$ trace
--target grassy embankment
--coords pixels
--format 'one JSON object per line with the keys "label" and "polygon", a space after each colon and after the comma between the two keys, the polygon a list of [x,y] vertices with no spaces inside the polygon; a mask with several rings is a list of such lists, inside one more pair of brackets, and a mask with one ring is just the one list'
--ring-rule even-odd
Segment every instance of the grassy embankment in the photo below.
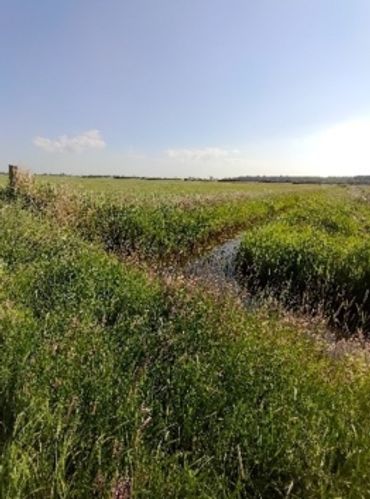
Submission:
{"label": "grassy embankment", "polygon": [[318,343],[309,339],[297,326],[290,326],[264,312],[246,312],[234,300],[180,279],[162,280],[106,253],[99,244],[82,240],[69,210],[63,218],[74,222],[68,227],[55,222],[55,210],[41,202],[42,212],[35,209],[36,198],[27,207],[24,199],[2,202],[0,212],[0,409],[1,494],[3,498],[43,497],[112,497],[112,490],[126,490],[138,497],[367,497],[370,493],[369,467],[370,461],[370,375],[359,360],[345,357],[335,361]]}
{"label": "grassy embankment", "polygon": [[254,290],[263,289],[269,294],[277,295],[285,304],[295,308],[304,306],[309,310],[319,310],[329,316],[333,323],[349,329],[360,328],[369,331],[370,303],[369,289],[370,277],[370,205],[366,198],[358,199],[336,194],[318,198],[314,196],[299,206],[279,214],[274,220],[248,231],[241,246],[239,254],[239,266],[248,283]]}
{"label": "grassy embankment", "polygon": [[[38,179],[30,184],[26,178],[25,185],[21,183],[16,197],[23,200],[25,206],[36,211],[40,211],[51,217],[59,223],[72,227],[86,239],[102,243],[106,249],[122,256],[134,255],[153,264],[180,262],[194,254],[198,254],[219,241],[258,222],[269,219],[290,206],[294,206],[302,196],[307,196],[319,189],[305,186],[293,189],[286,186],[273,186],[272,190],[255,185],[243,190],[234,189],[222,191],[219,184],[207,183],[198,186],[201,191],[187,192],[189,182],[158,182],[159,188],[138,195],[127,187],[132,181],[117,180],[113,181],[125,186],[122,193],[103,192],[99,195],[86,189],[81,191],[42,182]],[[153,185],[152,181],[133,181],[136,186],[143,182],[144,186]]]}

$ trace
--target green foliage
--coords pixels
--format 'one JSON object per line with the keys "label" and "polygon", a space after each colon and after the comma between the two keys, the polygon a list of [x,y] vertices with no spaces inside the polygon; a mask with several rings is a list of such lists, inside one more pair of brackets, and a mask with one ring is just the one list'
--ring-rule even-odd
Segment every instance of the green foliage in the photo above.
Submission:
{"label": "green foliage", "polygon": [[90,211],[90,219],[85,219],[80,226],[81,232],[90,239],[95,238],[103,242],[106,249],[121,254],[137,254],[152,261],[165,261],[171,259],[181,260],[197,252],[211,241],[268,216],[272,209],[269,202],[264,200],[258,201],[249,200],[225,201],[218,203],[190,203],[186,205],[179,203],[164,202],[150,205],[112,203],[109,199]]}
{"label": "green foliage", "polygon": [[300,207],[288,210],[277,219],[265,225],[256,228],[247,233],[240,248],[238,259],[240,271],[255,290],[262,288],[279,295],[285,303],[293,307],[306,305],[310,308],[321,308],[334,322],[350,329],[361,327],[368,331],[370,312],[369,279],[370,275],[370,240],[368,235],[370,220],[370,208],[368,204],[344,198],[314,198]]}
{"label": "green foliage", "polygon": [[349,359],[335,360],[324,353],[320,345],[307,338],[297,327],[285,325],[269,314],[243,311],[231,298],[222,297],[180,279],[161,281],[123,263],[94,245],[81,240],[77,235],[15,205],[4,205],[0,209],[0,454],[0,494],[1,498],[88,497],[111,497],[122,482],[132,489],[134,497],[366,497],[370,492],[368,472],[370,457],[370,376],[359,361]]}
{"label": "green foliage", "polygon": [[[236,232],[249,227],[253,224],[266,220],[298,202],[303,194],[299,192],[285,193],[286,189],[281,188],[282,192],[274,194],[261,188],[255,191],[255,186],[244,192],[207,192],[197,195],[167,195],[159,191],[156,196],[115,196],[108,194],[99,196],[66,189],[56,185],[31,181],[17,188],[17,199],[20,204],[38,214],[44,214],[61,225],[67,226],[74,229],[87,240],[103,243],[105,249],[123,256],[133,255],[157,265],[172,262],[181,262]],[[302,190],[306,194],[307,188]]]}

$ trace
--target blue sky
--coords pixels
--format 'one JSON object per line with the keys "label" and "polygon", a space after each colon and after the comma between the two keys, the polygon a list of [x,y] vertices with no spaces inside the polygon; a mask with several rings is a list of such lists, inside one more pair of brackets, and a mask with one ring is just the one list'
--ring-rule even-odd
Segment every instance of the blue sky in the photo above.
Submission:
{"label": "blue sky", "polygon": [[4,170],[9,162],[17,162],[36,171],[53,172],[188,176],[222,176],[246,174],[370,174],[370,2],[366,0],[125,0],[0,0],[0,169]]}

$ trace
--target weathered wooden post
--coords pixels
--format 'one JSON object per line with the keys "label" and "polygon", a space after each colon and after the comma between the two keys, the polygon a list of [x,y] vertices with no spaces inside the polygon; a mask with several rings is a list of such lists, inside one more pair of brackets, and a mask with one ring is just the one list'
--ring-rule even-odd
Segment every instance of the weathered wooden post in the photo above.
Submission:
{"label": "weathered wooden post", "polygon": [[18,166],[9,164],[9,171],[8,169],[9,175],[9,184],[11,191],[15,191],[17,186],[18,168]]}

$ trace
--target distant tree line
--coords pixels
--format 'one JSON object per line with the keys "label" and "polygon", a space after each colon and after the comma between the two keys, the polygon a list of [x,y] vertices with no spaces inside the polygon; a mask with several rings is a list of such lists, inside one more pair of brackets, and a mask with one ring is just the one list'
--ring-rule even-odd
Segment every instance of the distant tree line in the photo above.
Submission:
{"label": "distant tree line", "polygon": [[330,176],[326,177],[314,176],[241,176],[237,177],[220,179],[221,182],[249,182],[272,183],[281,183],[304,184],[349,184],[353,185],[366,184],[370,184],[370,175],[368,176]]}
{"label": "distant tree line", "polygon": [[[251,182],[256,183],[280,183],[303,184],[338,184],[361,185],[370,185],[370,175],[346,176],[330,176],[326,177],[314,176],[247,176],[229,177],[218,179],[211,177],[207,178],[189,177],[182,178],[176,177],[157,177],[137,176],[115,175],[98,175],[94,174],[88,175],[74,175],[62,173],[41,173],[36,176],[58,176],[100,179],[111,179],[126,180],[130,179],[139,180],[184,181],[221,182],[246,183]],[[0,171],[0,175],[6,175],[9,173]]]}

